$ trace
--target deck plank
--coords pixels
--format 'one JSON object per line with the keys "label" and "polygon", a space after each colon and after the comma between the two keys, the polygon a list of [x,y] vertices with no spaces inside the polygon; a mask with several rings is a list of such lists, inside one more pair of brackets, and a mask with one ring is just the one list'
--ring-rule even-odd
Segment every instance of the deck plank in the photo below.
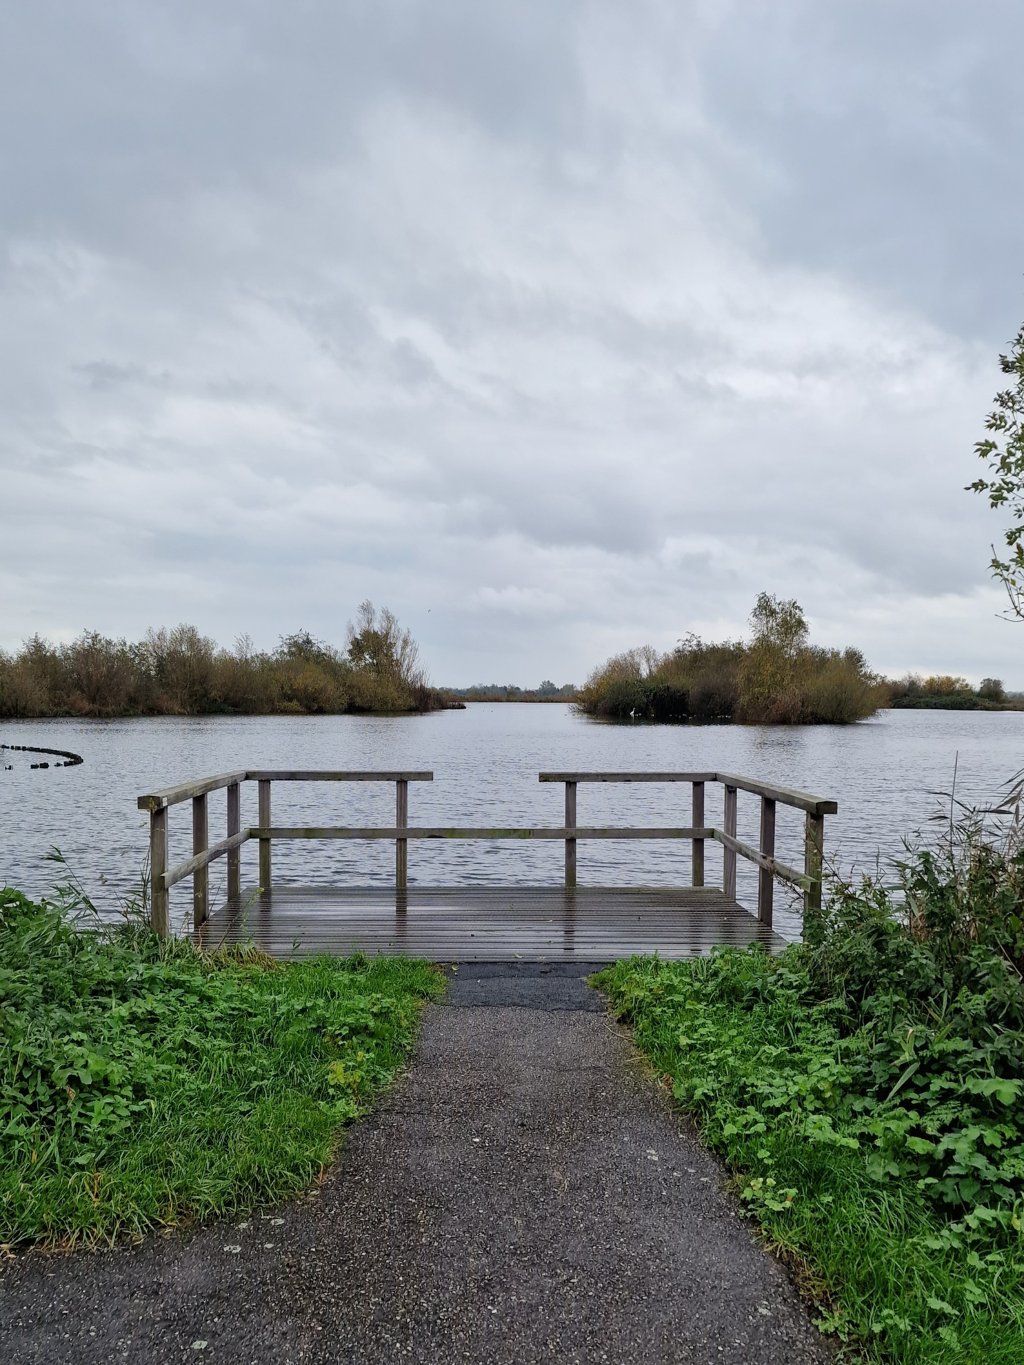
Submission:
{"label": "deck plank", "polygon": [[280,887],[268,892],[244,891],[211,914],[197,938],[206,947],[249,942],[275,957],[286,958],[325,954],[345,956],[354,952],[421,957],[434,961],[577,960],[595,962],[654,952],[667,959],[707,955],[715,946],[760,943],[768,952],[780,952],[786,942],[736,902],[716,889],[511,887],[477,886],[445,887],[410,886],[405,893],[386,887]]}

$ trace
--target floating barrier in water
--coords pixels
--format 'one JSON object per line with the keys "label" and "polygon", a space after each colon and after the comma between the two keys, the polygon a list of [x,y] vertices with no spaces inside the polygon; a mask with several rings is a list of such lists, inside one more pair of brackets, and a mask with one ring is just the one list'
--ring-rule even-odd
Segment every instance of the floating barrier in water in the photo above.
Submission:
{"label": "floating barrier in water", "polygon": [[[14,751],[37,754],[44,754],[61,761],[54,762],[44,761],[31,762],[29,766],[33,769],[42,769],[77,766],[83,763],[83,757],[72,752],[32,746],[0,743],[0,751]],[[11,770],[13,765],[4,763],[5,770]]]}

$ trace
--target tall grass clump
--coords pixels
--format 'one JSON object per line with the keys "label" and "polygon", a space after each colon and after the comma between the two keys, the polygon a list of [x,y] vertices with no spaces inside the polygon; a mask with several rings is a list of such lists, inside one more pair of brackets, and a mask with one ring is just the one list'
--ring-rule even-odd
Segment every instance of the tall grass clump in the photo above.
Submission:
{"label": "tall grass clump", "polygon": [[402,1064],[414,1037],[421,1003],[442,989],[438,973],[425,964],[401,959],[320,960],[283,966],[246,949],[207,955],[185,942],[162,942],[137,923],[114,929],[76,920],[67,905],[36,904],[14,889],[0,890],[0,1245],[94,1243],[245,1209],[301,1190],[315,1180],[334,1150],[340,1127],[361,1113]]}
{"label": "tall grass clump", "polygon": [[648,646],[618,654],[596,669],[578,692],[576,706],[581,713],[603,718],[638,718],[655,721],[740,722],[770,724],[850,723],[868,716],[889,702],[886,687],[869,669],[862,654],[856,649],[826,649],[809,644],[807,624],[799,604],[761,593],[751,615],[752,637],[747,641],[706,642],[691,634],[665,655]]}
{"label": "tall grass clump", "polygon": [[869,1360],[915,1365],[1019,1365],[1024,1353],[1024,854],[1015,840],[993,845],[972,817],[953,828],[941,848],[909,856],[892,887],[877,879],[837,886],[806,942],[772,958],[760,951],[727,950],[686,964],[633,959],[605,972],[600,982],[684,1108],[696,1115],[706,1140],[729,1164],[741,1199],[820,1306],[820,1324]]}

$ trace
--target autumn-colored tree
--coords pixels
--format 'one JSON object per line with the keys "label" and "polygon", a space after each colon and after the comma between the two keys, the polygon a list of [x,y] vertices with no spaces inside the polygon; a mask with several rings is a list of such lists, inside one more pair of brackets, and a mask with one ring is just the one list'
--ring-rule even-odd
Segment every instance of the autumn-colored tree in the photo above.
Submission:
{"label": "autumn-colored tree", "polygon": [[753,637],[740,671],[740,712],[743,719],[768,723],[791,723],[801,720],[801,698],[797,683],[797,661],[808,640],[808,626],[799,603],[794,599],[783,600],[762,591],[758,596],[750,621]]}
{"label": "autumn-colored tree", "polygon": [[423,671],[418,662],[418,648],[410,632],[402,628],[394,614],[386,607],[378,610],[371,601],[365,600],[360,605],[355,623],[348,626],[348,659],[354,668],[365,670],[383,682],[405,688],[421,687],[425,681]]}

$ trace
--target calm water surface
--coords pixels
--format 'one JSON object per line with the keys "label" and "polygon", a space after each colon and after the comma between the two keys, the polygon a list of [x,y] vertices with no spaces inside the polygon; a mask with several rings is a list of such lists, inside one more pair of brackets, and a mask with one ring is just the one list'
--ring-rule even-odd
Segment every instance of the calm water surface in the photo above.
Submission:
{"label": "calm water surface", "polygon": [[[838,800],[839,814],[826,820],[826,856],[840,871],[870,870],[901,852],[903,838],[929,837],[940,791],[949,791],[956,764],[958,796],[974,804],[988,804],[1024,762],[1024,713],[891,712],[851,727],[665,727],[599,724],[577,717],[563,704],[474,704],[465,711],[406,717],[236,717],[0,722],[0,742],[65,748],[84,755],[82,767],[31,771],[26,757],[7,754],[12,770],[0,772],[0,880],[37,896],[53,889],[56,868],[43,857],[55,845],[104,909],[139,883],[147,851],[147,817],[136,809],[136,795],[197,777],[242,768],[433,769],[435,781],[410,788],[410,824],[562,824],[563,787],[536,782],[539,770],[726,770]],[[410,880],[431,884],[557,883],[561,878],[562,844],[435,842],[409,844]],[[393,845],[338,842],[275,844],[274,875],[280,882],[388,883],[393,877]],[[274,787],[274,823],[393,824],[394,786],[282,785]],[[688,846],[604,842],[579,845],[580,884],[671,884],[688,879]],[[689,787],[581,786],[578,815],[581,824],[689,824]],[[802,814],[779,807],[779,856],[801,866]],[[186,803],[171,812],[172,863],[191,855],[190,808]],[[740,794],[739,836],[756,843],[758,801]],[[800,922],[780,884],[776,920],[783,933],[797,934]],[[210,802],[211,841],[223,837],[224,795],[216,792]],[[754,870],[740,863],[739,899],[753,905]],[[256,824],[255,791],[243,790],[242,823]],[[709,788],[708,823],[721,823],[720,788]],[[721,850],[708,846],[708,882],[720,877]],[[243,848],[243,879],[255,882],[255,848]],[[190,882],[175,888],[174,913],[185,914]],[[211,892],[223,891],[224,861],[211,868]]]}

